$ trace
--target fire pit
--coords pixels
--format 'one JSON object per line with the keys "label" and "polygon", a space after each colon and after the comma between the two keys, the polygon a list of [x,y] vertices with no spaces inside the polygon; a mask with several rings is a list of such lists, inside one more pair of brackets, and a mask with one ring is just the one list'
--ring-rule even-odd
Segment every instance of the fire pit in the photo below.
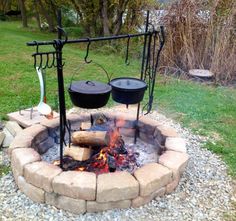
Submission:
{"label": "fire pit", "polygon": [[[75,138],[78,146],[78,134],[84,133],[90,134],[86,139],[91,141],[90,136],[97,132],[101,132],[99,135],[105,143],[102,145],[83,144],[83,151],[75,156],[68,154],[63,158],[64,172],[59,166],[59,157],[57,141],[58,137],[59,119],[48,120],[46,119],[39,124],[27,128],[20,134],[15,139],[9,148],[9,154],[11,157],[11,164],[14,177],[19,189],[34,201],[49,204],[62,209],[75,213],[96,212],[116,208],[138,207],[147,203],[156,197],[170,193],[177,187],[181,175],[188,161],[188,156],[186,153],[184,140],[178,136],[174,129],[168,128],[164,125],[147,117],[141,117],[138,125],[139,137],[137,144],[133,144],[133,138],[135,134],[135,119],[132,115],[126,114],[116,114],[104,113],[106,122],[98,126],[94,121],[96,122],[96,115],[93,116],[93,121],[91,124],[91,115],[83,114],[84,115],[70,114],[67,118],[71,121],[72,137],[72,141],[74,144],[70,147],[66,147],[70,152],[75,144]],[[86,157],[76,161],[75,157]],[[85,154],[90,151],[89,156]]]}

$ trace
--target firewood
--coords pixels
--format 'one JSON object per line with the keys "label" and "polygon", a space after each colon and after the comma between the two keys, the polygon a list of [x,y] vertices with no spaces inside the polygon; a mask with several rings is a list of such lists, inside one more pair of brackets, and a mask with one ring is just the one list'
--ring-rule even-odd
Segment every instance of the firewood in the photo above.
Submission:
{"label": "firewood", "polygon": [[72,145],[69,147],[70,146],[66,146],[64,152],[64,156],[69,156],[73,158],[75,160],[80,161],[84,161],[90,158],[92,150],[90,149],[92,148],[86,148],[78,146]]}
{"label": "firewood", "polygon": [[106,146],[109,144],[109,136],[107,132],[105,131],[78,131],[73,133],[71,139],[73,144],[79,145],[82,146],[89,146],[94,147],[101,146],[99,147]]}
{"label": "firewood", "polygon": [[91,122],[82,122],[80,128],[80,130],[84,131],[85,130],[89,130],[90,129],[92,125]]}

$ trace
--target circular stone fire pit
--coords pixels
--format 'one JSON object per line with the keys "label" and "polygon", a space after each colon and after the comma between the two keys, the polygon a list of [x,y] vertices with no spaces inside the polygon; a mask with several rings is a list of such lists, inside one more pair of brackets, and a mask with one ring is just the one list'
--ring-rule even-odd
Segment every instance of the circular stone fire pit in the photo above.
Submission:
{"label": "circular stone fire pit", "polygon": [[[157,151],[162,153],[158,158],[157,162],[148,163],[135,170],[132,174],[126,171],[118,171],[111,173],[105,173],[97,175],[93,172],[75,171],[63,171],[57,166],[42,160],[41,155],[54,146],[54,140],[58,137],[59,119],[50,120],[46,119],[39,124],[27,128],[20,134],[16,136],[9,148],[9,154],[11,158],[11,165],[14,177],[19,189],[35,202],[44,203],[78,214],[88,212],[97,212],[115,208],[139,207],[147,203],[156,197],[171,193],[177,187],[182,173],[187,164],[189,157],[186,153],[185,143],[183,139],[179,137],[175,130],[164,125],[147,117],[141,117],[138,125],[139,133],[139,137],[143,142],[151,144],[155,146]],[[133,137],[135,132],[134,126],[135,122],[134,116],[127,114],[111,114],[105,113],[106,117],[113,122],[115,126],[119,128],[121,135],[128,137]],[[72,127],[78,127],[81,123],[90,121],[90,115],[86,115],[68,114],[67,119],[71,121]]]}

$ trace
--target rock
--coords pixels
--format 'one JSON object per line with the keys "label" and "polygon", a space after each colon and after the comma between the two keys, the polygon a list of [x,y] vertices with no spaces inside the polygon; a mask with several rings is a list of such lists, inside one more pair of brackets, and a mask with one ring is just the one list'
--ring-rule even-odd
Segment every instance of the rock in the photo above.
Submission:
{"label": "rock", "polygon": [[5,135],[5,137],[2,144],[3,147],[9,147],[14,138],[10,132],[5,128],[4,127],[3,131]]}
{"label": "rock", "polygon": [[95,201],[87,201],[87,212],[100,212],[112,209],[124,209],[130,207],[131,203],[131,200],[123,200],[121,201],[111,202],[103,203],[99,203]]}
{"label": "rock", "polygon": [[166,151],[160,156],[159,161],[160,164],[167,167],[173,171],[174,173],[174,179],[178,176],[182,174],[188,162],[189,158],[188,154],[184,153],[177,152],[173,151]]}
{"label": "rock", "polygon": [[138,196],[139,191],[139,187],[138,183],[132,175],[127,172],[123,171],[121,172],[110,173],[102,174],[98,175],[97,186],[97,196],[96,198],[97,202],[111,202],[129,199],[132,199]]}
{"label": "rock", "polygon": [[8,121],[5,126],[5,127],[12,135],[14,137],[20,132],[23,130],[16,121]]}
{"label": "rock", "polygon": [[41,159],[40,155],[34,150],[31,148],[17,148],[12,151],[11,163],[11,167],[15,169],[20,174],[18,175],[23,175],[23,169],[26,164],[31,163],[36,161],[40,161]]}
{"label": "rock", "polygon": [[24,168],[24,176],[27,182],[32,184],[37,187],[41,188],[48,192],[53,192],[52,184],[52,180],[58,175],[62,172],[61,168],[52,164],[47,163],[42,161],[38,161],[40,162],[36,162],[29,164],[27,164]]}
{"label": "rock", "polygon": [[5,137],[5,133],[2,131],[0,131],[0,148],[3,142]]}
{"label": "rock", "polygon": [[54,192],[63,195],[77,199],[91,200],[95,200],[96,184],[96,175],[93,173],[88,172],[72,171],[66,171],[68,172],[63,172],[59,175],[54,178],[53,183],[52,182]]}
{"label": "rock", "polygon": [[209,78],[213,77],[214,75],[211,71],[203,69],[190,69],[189,71],[189,75],[196,77]]}
{"label": "rock", "polygon": [[46,203],[50,205],[54,206],[60,209],[66,210],[75,214],[79,214],[87,212],[86,211],[86,202],[85,200],[77,199],[72,198],[53,193],[46,193],[45,196]]}
{"label": "rock", "polygon": [[165,194],[166,190],[166,189],[167,188],[163,187],[161,188],[147,196],[146,196],[143,197],[139,196],[136,198],[132,200],[132,202],[131,206],[135,208],[142,206],[146,204],[155,198],[159,196],[163,196]]}
{"label": "rock", "polygon": [[167,150],[172,150],[174,151],[186,153],[186,144],[184,139],[179,137],[167,137],[166,139],[165,146]]}
{"label": "rock", "polygon": [[21,135],[17,135],[11,143],[8,149],[8,154],[11,156],[13,150],[17,148],[30,148],[32,143],[33,137],[31,136],[26,136],[28,135],[23,136],[23,139]]}
{"label": "rock", "polygon": [[26,182],[27,181],[23,178],[25,177],[19,176],[18,179],[18,185],[20,190],[31,199],[36,202],[40,203],[44,203],[45,201],[45,192],[41,189],[34,186]]}
{"label": "rock", "polygon": [[139,195],[142,196],[147,196],[158,190],[166,185],[172,181],[172,171],[168,169],[168,168],[156,163],[149,163],[138,169],[134,172],[134,177],[138,180],[140,187],[140,191]]}
{"label": "rock", "polygon": [[36,148],[39,154],[43,154],[49,150],[47,149],[50,149],[54,144],[54,140],[50,137],[48,137],[48,138],[37,145]]}

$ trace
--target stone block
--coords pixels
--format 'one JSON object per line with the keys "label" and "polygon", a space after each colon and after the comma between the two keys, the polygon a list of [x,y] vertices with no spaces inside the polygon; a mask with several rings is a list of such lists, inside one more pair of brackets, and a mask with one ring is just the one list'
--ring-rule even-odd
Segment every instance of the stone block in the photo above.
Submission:
{"label": "stone block", "polygon": [[180,180],[180,176],[179,175],[175,177],[175,178],[171,183],[167,184],[166,189],[166,193],[168,194],[174,191],[178,185]]}
{"label": "stone block", "polygon": [[119,128],[119,131],[121,135],[129,137],[134,137],[135,135],[135,129],[129,128]]}
{"label": "stone block", "polygon": [[24,168],[24,176],[27,182],[33,184],[33,185],[43,189],[47,192],[53,192],[52,184],[52,180],[63,171],[59,168],[59,167],[49,163],[41,161],[37,162],[36,162],[29,164],[27,164]]}
{"label": "stone block", "polygon": [[137,181],[130,173],[123,171],[121,172],[110,173],[102,174],[98,175],[97,186],[97,196],[96,198],[97,202],[110,202],[123,200],[136,198],[138,196],[139,190],[139,186]]}
{"label": "stone block", "polygon": [[121,128],[135,128],[136,123],[136,119],[135,115],[130,114],[126,113],[127,114],[121,113],[123,114],[117,114],[116,117],[115,121],[116,125],[116,127]]}
{"label": "stone block", "polygon": [[47,128],[39,124],[38,124],[31,126],[25,129],[21,132],[18,134],[21,135],[23,138],[25,135],[30,136],[34,138],[32,142],[32,146],[34,144],[38,144],[44,140],[48,137],[48,132]]}
{"label": "stone block", "polygon": [[88,172],[72,171],[66,171],[68,172],[63,172],[59,175],[54,178],[53,183],[52,182],[54,192],[59,194],[78,199],[91,200],[95,200],[96,186],[96,175],[93,173]]}
{"label": "stone block", "polygon": [[48,118],[43,119],[40,123],[41,125],[51,129],[54,128],[60,127],[59,126],[59,117],[52,119],[46,119]]}
{"label": "stone block", "polygon": [[46,191],[45,196],[45,200],[47,204],[57,207],[57,208],[65,210],[75,214],[79,214],[87,212],[86,211],[86,201],[84,200],[76,199],[61,195],[53,193],[47,193]]}
{"label": "stone block", "polygon": [[[33,125],[38,124],[43,120],[45,119],[45,116],[41,115],[37,110],[37,107],[34,107],[32,113],[32,118],[30,117],[31,113],[30,114],[31,108],[28,108],[24,110],[21,110],[21,112],[17,111],[12,113],[7,114],[9,118],[11,121],[15,121],[20,125],[25,128],[25,127],[29,127]],[[58,117],[58,112],[57,114],[54,110],[53,112],[53,118]]]}
{"label": "stone block", "polygon": [[103,203],[99,203],[95,201],[87,201],[87,212],[100,212],[113,209],[122,209],[129,208],[131,205],[131,200],[123,200],[121,201],[111,202]]}
{"label": "stone block", "polygon": [[21,135],[17,135],[11,143],[8,149],[8,153],[10,157],[11,155],[13,150],[17,148],[30,148],[32,143],[33,138],[32,136],[28,136],[26,135],[22,137]]}
{"label": "stone block", "polygon": [[183,172],[188,162],[189,158],[188,154],[184,153],[177,152],[173,151],[166,151],[160,156],[159,161],[159,163],[164,166],[167,167],[173,171],[174,175],[174,180],[179,174],[180,176]]}
{"label": "stone block", "polygon": [[166,139],[165,146],[167,150],[170,150],[179,152],[186,153],[186,144],[184,139],[179,137],[167,137]]}
{"label": "stone block", "polygon": [[19,176],[18,179],[18,186],[21,191],[32,200],[39,203],[44,203],[45,201],[45,191],[26,182],[26,181],[23,176]]}
{"label": "stone block", "polygon": [[34,150],[31,148],[17,148],[12,151],[11,164],[13,169],[17,170],[17,171],[19,175],[23,175],[23,169],[26,164],[38,161],[42,160],[41,159],[40,155]]}
{"label": "stone block", "polygon": [[50,149],[52,146],[53,148],[54,142],[53,138],[49,137],[48,138],[37,145],[36,145],[35,149],[36,148],[39,154],[43,154],[47,152],[49,148]]}
{"label": "stone block", "polygon": [[132,200],[131,206],[135,208],[142,206],[146,204],[155,198],[159,196],[159,197],[164,195],[166,191],[166,188],[164,187],[161,188],[151,194],[147,196],[141,197],[143,196],[138,196],[138,197]]}
{"label": "stone block", "polygon": [[0,148],[3,142],[5,137],[5,133],[2,131],[0,131]]}
{"label": "stone block", "polygon": [[164,138],[169,137],[178,137],[178,135],[175,129],[173,128],[162,125],[158,126],[157,125],[157,129],[161,132],[162,136],[166,137]]}
{"label": "stone block", "polygon": [[172,182],[172,171],[165,167],[159,164],[155,163],[149,163],[140,168],[135,171],[134,175],[137,180],[138,180],[140,187],[140,191],[139,195],[142,196],[147,196],[165,186],[169,183]]}
{"label": "stone block", "polygon": [[86,113],[81,114],[71,113],[69,114],[67,114],[67,120],[68,120],[72,123],[80,121],[81,122],[86,121],[90,121],[90,114],[84,114]]}
{"label": "stone block", "polygon": [[139,131],[144,133],[153,134],[156,128],[156,127],[161,125],[161,123],[148,117],[143,116],[141,117],[140,118],[138,124],[139,127]]}
{"label": "stone block", "polygon": [[23,130],[16,121],[8,121],[5,126],[5,127],[12,135],[13,136],[15,137],[17,134]]}
{"label": "stone block", "polygon": [[148,133],[139,132],[139,138],[143,141],[147,143],[152,144],[152,145],[155,144],[153,135]]}
{"label": "stone block", "polygon": [[14,138],[10,132],[5,128],[4,127],[3,131],[5,135],[5,137],[2,144],[3,147],[9,147],[11,143],[14,139]]}

